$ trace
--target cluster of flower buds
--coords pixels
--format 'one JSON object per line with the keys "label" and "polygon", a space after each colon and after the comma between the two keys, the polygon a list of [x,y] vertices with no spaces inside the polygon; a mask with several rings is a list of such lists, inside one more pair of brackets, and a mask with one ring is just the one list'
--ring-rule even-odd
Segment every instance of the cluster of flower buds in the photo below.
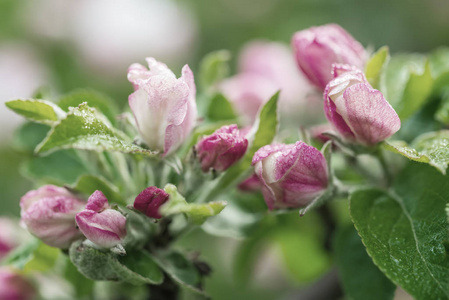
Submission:
{"label": "cluster of flower buds", "polygon": [[135,91],[129,97],[129,104],[136,121],[137,127],[143,139],[151,150],[162,151],[164,156],[169,154],[176,150],[186,139],[195,125],[197,115],[196,100],[196,90],[193,73],[187,65],[183,66],[181,78],[177,78],[171,70],[164,64],[157,61],[153,58],[147,58],[149,70],[139,64],[134,64],[129,67],[128,74],[128,80],[133,84]]}

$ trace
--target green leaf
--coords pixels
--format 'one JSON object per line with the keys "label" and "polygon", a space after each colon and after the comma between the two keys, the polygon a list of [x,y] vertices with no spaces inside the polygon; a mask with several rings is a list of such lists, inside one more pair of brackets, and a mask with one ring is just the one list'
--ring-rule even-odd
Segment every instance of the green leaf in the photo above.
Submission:
{"label": "green leaf", "polygon": [[95,282],[87,278],[81,274],[71,261],[67,258],[65,262],[64,277],[74,288],[75,294],[78,299],[90,295],[94,287]]}
{"label": "green leaf", "polygon": [[202,225],[202,229],[206,231],[207,233],[218,236],[236,238],[245,238],[251,236],[259,223],[263,215],[246,211],[242,209],[232,201],[231,201],[221,213],[217,216],[208,220]]}
{"label": "green leaf", "polygon": [[14,266],[15,267],[19,269],[23,269],[26,264],[32,259],[33,253],[39,246],[41,242],[37,239],[33,237],[26,243],[24,244],[15,249],[10,253],[8,255],[4,260],[5,264]]}
{"label": "green leaf", "polygon": [[374,89],[379,89],[380,81],[382,72],[385,67],[384,66],[388,63],[389,57],[389,48],[386,46],[384,46],[371,56],[370,60],[367,63],[365,69],[365,74],[367,79]]}
{"label": "green leaf", "polygon": [[23,268],[24,272],[30,272],[34,271],[43,272],[50,270],[54,267],[57,261],[58,257],[60,253],[60,249],[52,247],[47,245],[42,242],[40,242],[39,246],[33,252],[30,260],[25,264]]}
{"label": "green leaf", "polygon": [[410,73],[413,72],[419,74],[423,72],[426,59],[425,55],[413,54],[401,54],[392,56],[387,65],[386,64],[385,75],[382,79],[381,84],[381,90],[387,100],[395,109],[399,105],[403,98],[405,88],[410,78]]}
{"label": "green leaf", "polygon": [[435,119],[440,122],[446,126],[448,126],[449,124],[449,92],[446,92],[442,97],[440,105],[438,109],[435,114]]}
{"label": "green leaf", "polygon": [[208,54],[203,58],[200,64],[200,68],[199,75],[201,85],[204,90],[208,88],[218,81],[223,79],[228,76],[230,71],[228,63],[231,57],[230,51],[225,50],[218,50],[220,51],[215,51]]}
{"label": "green leaf", "polygon": [[108,280],[117,281],[121,279],[115,270],[117,262],[115,255],[111,252],[104,252],[84,245],[82,241],[78,241],[71,244],[69,251],[70,261],[75,265],[79,272],[91,280]]}
{"label": "green leaf", "polygon": [[44,272],[52,268],[55,264],[57,259],[60,252],[58,248],[51,247],[45,244],[39,240],[35,238],[31,238],[29,242],[21,246],[13,251],[5,260],[6,264],[11,265],[17,268],[22,270],[26,273],[34,271]]}
{"label": "green leaf", "polygon": [[106,116],[110,122],[114,123],[116,115],[118,110],[115,103],[113,99],[106,95],[97,91],[89,89],[77,89],[63,96],[59,99],[58,106],[64,110],[64,111],[68,112],[70,107],[77,107],[82,103],[86,102],[89,107],[96,108]]}
{"label": "green leaf", "polygon": [[231,104],[222,94],[218,93],[219,94],[214,95],[211,100],[209,106],[207,114],[208,119],[212,121],[234,120],[237,118],[233,108]]}
{"label": "green leaf", "polygon": [[393,299],[396,287],[379,269],[372,261],[368,255],[364,246],[354,227],[351,225],[339,230],[336,235],[334,244],[336,261],[338,268],[342,284],[347,296],[351,299],[358,300],[376,300],[381,299],[386,300]]}
{"label": "green leaf", "polygon": [[396,106],[396,110],[401,120],[409,117],[422,107],[431,94],[433,87],[434,80],[433,80],[430,68],[430,64],[427,60],[424,67],[424,70],[421,72],[411,71],[409,79],[405,87],[400,103]]}
{"label": "green leaf", "polygon": [[163,281],[163,274],[158,266],[153,259],[149,254],[142,250],[140,251],[128,252],[126,256],[117,257],[120,264],[116,264],[116,270],[120,277],[125,281],[134,284],[161,284]]}
{"label": "green leaf", "polygon": [[433,51],[429,56],[430,68],[431,68],[432,74],[435,80],[434,87],[434,93],[437,94],[441,93],[449,84],[449,47],[442,47]]}
{"label": "green leaf", "polygon": [[218,214],[224,209],[227,204],[226,201],[219,201],[206,203],[202,204],[194,203],[188,203],[185,199],[177,190],[176,186],[171,184],[167,184],[164,189],[170,196],[169,200],[164,205],[160,207],[160,211],[161,215],[166,216],[182,213],[186,214],[191,222],[197,225],[200,225],[206,221],[210,217],[214,216]]}
{"label": "green leaf", "polygon": [[70,259],[77,268],[80,273],[93,280],[101,280],[124,281],[133,284],[158,284],[162,283],[163,277],[162,273],[150,255],[145,252],[130,252],[124,256],[117,257],[117,255],[109,251],[101,251],[87,246],[80,241],[72,244],[69,251]]}
{"label": "green leaf", "polygon": [[402,155],[414,161],[427,163],[436,168],[443,174],[446,174],[446,170],[449,163],[449,130],[441,130],[441,131],[426,133],[421,135],[414,140],[409,147],[405,142],[399,141],[384,143],[384,147],[388,150]]}
{"label": "green leaf", "polygon": [[87,195],[90,195],[97,190],[103,191],[102,192],[110,202],[116,203],[121,205],[125,205],[127,204],[119,192],[118,188],[104,178],[100,176],[88,175],[82,175],[72,187],[76,191],[82,192]]}
{"label": "green leaf", "polygon": [[65,116],[65,113],[57,106],[51,102],[43,100],[14,100],[6,102],[6,106],[18,114],[21,115],[31,121],[50,125],[54,123]]}
{"label": "green leaf", "polygon": [[156,263],[177,283],[191,291],[204,296],[206,295],[203,291],[198,288],[201,279],[200,275],[198,271],[191,261],[187,259],[184,255],[177,251],[169,250],[170,251],[162,252],[158,253],[158,255],[153,257]]}
{"label": "green leaf", "polygon": [[249,138],[249,144],[248,149],[244,157],[236,164],[229,168],[226,172],[217,182],[217,184],[210,196],[213,198],[233,184],[242,180],[242,177],[249,176],[249,172],[251,170],[251,165],[252,159],[256,151],[262,147],[272,142],[278,130],[279,120],[277,108],[279,93],[277,91],[262,108],[259,113],[259,115],[252,129],[254,133],[253,138]]}
{"label": "green leaf", "polygon": [[14,146],[21,150],[26,151],[32,153],[36,147],[46,136],[50,128],[48,125],[30,122],[26,122],[16,131],[13,137],[14,139]]}
{"label": "green leaf", "polygon": [[59,185],[71,184],[75,183],[80,176],[89,172],[87,168],[76,154],[74,150],[70,149],[68,150],[63,150],[52,153],[44,157],[32,157],[21,166],[21,172],[26,177],[43,183]]}
{"label": "green leaf", "polygon": [[58,122],[51,130],[48,134],[45,140],[41,142],[36,149],[36,153],[43,154],[48,154],[59,149],[66,149],[71,148],[84,150],[105,151],[116,151],[126,153],[140,154],[148,156],[152,156],[156,153],[133,144],[132,141],[121,132],[111,127],[105,119],[92,108],[88,107],[86,103],[82,103],[79,107],[71,109],[66,118]]}
{"label": "green leaf", "polygon": [[418,300],[449,299],[449,258],[445,245],[447,243],[449,226],[445,212],[445,208],[449,201],[448,179],[429,166],[411,162],[398,177],[391,192],[374,189],[364,189],[353,193],[350,198],[350,211],[355,225],[369,254],[375,263],[394,283],[398,284]]}

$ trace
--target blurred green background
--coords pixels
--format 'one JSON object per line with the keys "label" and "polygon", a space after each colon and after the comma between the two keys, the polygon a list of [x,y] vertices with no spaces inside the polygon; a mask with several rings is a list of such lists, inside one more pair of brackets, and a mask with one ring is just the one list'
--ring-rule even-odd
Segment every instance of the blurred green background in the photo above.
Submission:
{"label": "blurred green background", "polygon": [[[174,0],[79,0],[75,1],[53,0],[1,0],[0,5],[0,98],[3,102],[13,99],[30,97],[35,89],[44,86],[54,95],[64,94],[76,88],[89,87],[107,94],[121,107],[127,107],[127,96],[133,91],[126,79],[126,69],[132,62],[144,63],[145,56],[152,56],[165,62],[178,74],[183,64],[188,63],[195,72],[202,57],[211,50],[229,49],[233,55],[233,65],[240,49],[248,40],[265,39],[289,43],[293,32],[312,26],[335,22],[345,28],[366,47],[375,49],[388,44],[392,53],[405,52],[426,52],[440,46],[446,46],[449,39],[449,0],[400,0],[396,1],[384,0]],[[254,246],[254,251],[262,253],[256,260],[255,274],[245,288],[237,283],[231,270],[236,250],[242,242],[211,237],[198,230],[184,240],[180,245],[202,250],[205,259],[210,262],[215,274],[206,284],[206,288],[214,299],[274,299],[286,294],[284,290],[299,287],[316,278],[316,271],[328,268],[330,263],[328,255],[313,250],[313,243],[308,243],[307,227],[321,231],[312,214],[307,221],[298,221],[298,217],[287,220],[297,231],[283,231],[274,238],[267,237],[262,244]],[[33,185],[20,172],[20,164],[31,154],[12,139],[12,133],[22,122],[2,104],[0,118],[2,128],[0,136],[0,214],[19,216],[19,198]],[[305,251],[313,252],[319,262],[308,271],[309,266],[301,256]]]}

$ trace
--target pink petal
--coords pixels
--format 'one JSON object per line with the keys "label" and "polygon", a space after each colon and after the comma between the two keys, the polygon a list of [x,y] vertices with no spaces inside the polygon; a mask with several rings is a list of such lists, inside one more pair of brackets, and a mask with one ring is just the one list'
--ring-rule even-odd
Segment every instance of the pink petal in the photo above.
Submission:
{"label": "pink petal", "polygon": [[348,121],[347,123],[351,128],[357,139],[367,145],[373,145],[389,137],[399,130],[401,125],[400,120],[396,112],[386,100],[380,91],[373,89],[368,84],[356,84],[347,89],[343,94],[344,102],[343,117]]}

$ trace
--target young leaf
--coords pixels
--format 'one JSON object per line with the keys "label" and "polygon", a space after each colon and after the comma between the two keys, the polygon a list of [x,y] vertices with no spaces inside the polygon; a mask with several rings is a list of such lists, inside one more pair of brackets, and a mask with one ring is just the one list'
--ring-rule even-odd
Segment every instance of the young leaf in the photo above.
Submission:
{"label": "young leaf", "polygon": [[224,201],[219,201],[206,203],[202,204],[194,203],[188,203],[181,194],[179,194],[175,185],[167,184],[164,189],[170,196],[169,201],[160,207],[160,212],[163,216],[167,216],[175,214],[184,213],[186,214],[191,222],[197,225],[200,225],[205,222],[208,218],[216,215],[220,213],[225,207],[227,203]]}
{"label": "young leaf", "polygon": [[121,279],[127,282],[134,284],[161,284],[163,280],[163,274],[151,256],[144,251],[139,251],[129,252],[124,256],[118,257],[119,264],[114,265],[117,273]]}
{"label": "young leaf", "polygon": [[440,122],[446,126],[448,126],[449,124],[449,92],[446,92],[442,97],[440,106],[436,112],[435,115],[435,119]]}
{"label": "young leaf", "polygon": [[423,73],[426,58],[424,55],[412,54],[399,54],[391,57],[391,58],[386,66],[385,75],[381,83],[381,90],[388,102],[396,109],[397,105],[402,101],[405,88],[410,78],[410,72]]}
{"label": "young leaf", "polygon": [[184,255],[176,251],[170,250],[165,252],[160,252],[157,256],[153,256],[154,261],[177,283],[191,291],[203,296],[207,296],[204,292],[198,288],[201,279],[198,271],[190,260],[187,259]]}
{"label": "young leaf", "polygon": [[70,258],[72,262],[83,275],[93,280],[103,280],[124,281],[133,284],[158,284],[162,283],[163,277],[162,273],[149,254],[141,251],[137,252],[129,252],[127,255],[120,257],[110,251],[101,251],[85,245],[80,241],[72,244],[69,251]]}
{"label": "young leaf", "polygon": [[104,178],[99,176],[89,175],[83,175],[78,178],[76,183],[71,187],[76,191],[82,192],[87,195],[90,195],[97,190],[103,191],[103,193],[110,202],[115,203],[122,205],[126,205],[126,203],[120,194],[118,188]]}
{"label": "young leaf", "polygon": [[117,112],[117,108],[115,103],[113,99],[106,95],[94,90],[86,89],[77,89],[63,96],[59,99],[58,106],[62,109],[67,112],[69,111],[69,107],[78,107],[81,103],[86,102],[89,107],[96,108],[106,116],[110,122],[114,123]]}
{"label": "young leaf", "polygon": [[111,252],[104,252],[84,245],[82,241],[78,241],[71,244],[69,251],[70,261],[75,265],[79,272],[91,280],[107,280],[118,281],[120,278],[115,269],[116,260],[115,255]]}
{"label": "young leaf", "polygon": [[148,156],[156,155],[155,153],[135,145],[122,133],[110,126],[107,121],[92,108],[88,107],[85,102],[76,108],[71,109],[66,118],[58,122],[51,130],[44,141],[39,144],[35,151],[40,154],[48,154],[59,149],[65,149],[72,148],[84,150],[107,151],[116,151],[126,153],[140,154]]}
{"label": "young leaf", "polygon": [[14,100],[6,102],[6,106],[18,114],[19,114],[31,121],[45,124],[49,125],[53,124],[65,116],[65,113],[57,106],[51,102],[43,100]]}
{"label": "young leaf", "polygon": [[207,114],[208,119],[212,121],[214,121],[235,120],[237,118],[233,108],[231,104],[222,94],[218,93],[219,94],[214,95],[211,100],[209,106]]}
{"label": "young leaf", "polygon": [[42,242],[40,242],[38,247],[33,251],[31,258],[23,267],[24,272],[34,272],[32,271],[44,272],[53,268],[57,261],[58,257],[60,253],[60,249],[52,247],[47,245]]}
{"label": "young leaf", "polygon": [[76,297],[81,299],[85,296],[90,295],[94,287],[95,282],[87,278],[81,274],[71,261],[66,257],[65,264],[64,273],[64,277],[74,288],[75,293]]}
{"label": "young leaf", "polygon": [[201,85],[204,91],[218,81],[223,79],[228,76],[229,72],[229,67],[228,63],[231,57],[230,52],[226,50],[218,50],[220,51],[215,51],[208,54],[203,58],[200,64],[199,78]]}
{"label": "young leaf", "polygon": [[364,246],[354,227],[351,225],[339,230],[336,235],[334,244],[336,261],[340,275],[342,284],[347,296],[353,299],[376,300],[381,299],[386,300],[393,299],[396,287],[379,269],[368,255]]}
{"label": "young leaf", "polygon": [[449,82],[449,47],[441,47],[432,52],[429,56],[430,67],[431,69],[432,75],[435,80],[434,87],[434,92],[437,94],[441,93],[444,88],[448,86]]}
{"label": "young leaf", "polygon": [[404,142],[399,141],[384,143],[384,147],[388,150],[402,155],[410,159],[415,161],[427,163],[436,168],[443,174],[446,174],[446,170],[449,163],[449,130],[441,130],[441,131],[426,133],[419,136],[412,142],[411,146],[409,146]]}
{"label": "young leaf", "polygon": [[33,157],[23,163],[21,167],[21,171],[24,176],[43,183],[59,185],[72,184],[82,175],[88,173],[89,171],[72,149],[63,150],[52,153],[44,157]]}
{"label": "young leaf", "polygon": [[371,56],[370,60],[367,63],[365,69],[365,74],[367,79],[374,89],[379,89],[380,81],[382,72],[390,57],[389,54],[389,48],[386,46],[384,46]]}
{"label": "young leaf", "polygon": [[410,71],[410,76],[405,87],[400,103],[396,106],[396,110],[401,120],[409,117],[413,114],[424,105],[426,101],[429,97],[432,91],[434,81],[431,73],[429,61],[427,60],[424,66],[424,70],[421,72]]}
{"label": "young leaf", "polygon": [[374,262],[394,283],[398,284],[418,300],[449,299],[449,259],[445,245],[447,241],[449,226],[445,209],[449,201],[449,191],[447,187],[447,177],[426,165],[410,162],[407,168],[400,173],[392,191],[388,192],[371,188],[357,191],[350,196],[350,211],[356,228],[362,240]]}

